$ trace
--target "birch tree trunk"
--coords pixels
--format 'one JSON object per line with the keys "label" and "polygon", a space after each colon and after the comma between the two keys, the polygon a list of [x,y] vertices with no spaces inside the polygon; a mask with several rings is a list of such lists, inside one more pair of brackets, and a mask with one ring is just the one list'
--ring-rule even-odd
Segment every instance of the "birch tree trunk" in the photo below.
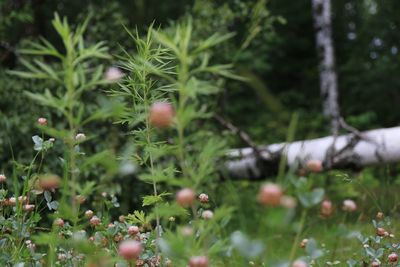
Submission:
{"label": "birch tree trunk", "polygon": [[[358,169],[364,166],[386,163],[400,162],[400,127],[371,130],[367,132],[361,133],[362,138],[353,134],[349,134],[336,137],[332,136],[309,140],[299,141],[287,144],[286,143],[274,144],[267,146],[258,148],[258,152],[262,155],[262,159],[258,158],[254,152],[253,148],[234,149],[229,151],[225,165],[225,172],[228,178],[236,179],[263,179],[268,176],[276,174],[281,156],[285,155],[287,158],[287,165],[293,168],[297,168],[305,165],[308,160],[319,160],[323,163],[324,168],[333,168],[337,169],[344,168]],[[334,143],[336,153],[333,156],[329,154]],[[333,164],[326,164],[331,158]]]}
{"label": "birch tree trunk", "polygon": [[319,68],[320,76],[320,90],[323,101],[323,107],[324,115],[330,119],[331,123],[331,131],[333,135],[337,135],[340,127],[339,123],[340,115],[340,111],[338,103],[338,97],[337,74],[335,70],[334,48],[332,38],[331,6],[331,0],[312,0],[312,4],[314,24],[316,35],[316,44],[317,50],[320,60]]}

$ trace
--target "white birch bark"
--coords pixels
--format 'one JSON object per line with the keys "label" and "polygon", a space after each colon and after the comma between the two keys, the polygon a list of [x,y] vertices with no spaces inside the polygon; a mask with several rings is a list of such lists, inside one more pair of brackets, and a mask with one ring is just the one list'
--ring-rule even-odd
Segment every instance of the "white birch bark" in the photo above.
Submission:
{"label": "white birch bark", "polygon": [[323,101],[323,107],[324,115],[328,117],[331,121],[331,131],[334,135],[338,133],[340,127],[339,123],[340,113],[338,102],[338,96],[337,75],[335,68],[334,48],[332,38],[331,6],[331,0],[312,0],[312,5],[314,21],[314,25],[316,33],[316,44],[317,50],[320,60],[319,68],[320,76],[320,90]]}
{"label": "white birch bark", "polygon": [[287,158],[287,165],[290,167],[296,167],[300,162],[300,165],[305,163],[309,160],[319,160],[325,163],[329,160],[332,143],[335,147],[336,155],[333,159],[333,164],[324,164],[324,168],[353,168],[357,169],[365,166],[386,163],[400,162],[400,127],[393,127],[373,130],[362,133],[363,138],[356,140],[353,134],[338,136],[334,142],[334,136],[329,136],[321,138],[294,142],[288,144],[284,143],[274,144],[264,147],[259,147],[259,153],[261,153],[263,160],[258,159],[253,152],[253,148],[234,149],[229,151],[225,163],[226,172],[229,178],[246,179],[261,179],[274,174],[265,172],[264,165],[277,165],[281,156],[285,154]]}

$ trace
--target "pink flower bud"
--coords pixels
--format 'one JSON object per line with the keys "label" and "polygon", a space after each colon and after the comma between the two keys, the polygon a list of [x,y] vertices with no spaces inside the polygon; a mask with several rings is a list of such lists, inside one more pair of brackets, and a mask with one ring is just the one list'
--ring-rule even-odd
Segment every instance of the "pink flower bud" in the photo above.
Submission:
{"label": "pink flower bud", "polygon": [[202,203],[208,203],[209,199],[209,196],[207,194],[203,193],[199,195],[199,201]]}
{"label": "pink flower bud", "polygon": [[382,236],[380,237],[385,236],[386,230],[384,228],[378,227],[376,230],[376,235],[378,236]]}
{"label": "pink flower bud", "polygon": [[29,212],[34,210],[35,206],[36,205],[29,204],[27,204],[23,206],[23,210]]}
{"label": "pink flower bud", "polygon": [[206,210],[202,212],[202,218],[206,220],[208,220],[212,219],[214,215],[212,211],[210,210]]}
{"label": "pink flower bud", "polygon": [[157,128],[166,128],[171,126],[174,118],[175,114],[174,110],[171,104],[167,103],[157,102],[159,103],[154,103],[150,108],[149,120],[151,125]]}
{"label": "pink flower bud", "polygon": [[46,118],[38,118],[37,123],[38,121],[38,124],[43,126],[48,124],[48,122]]}
{"label": "pink flower bud", "polygon": [[85,211],[85,217],[89,219],[91,219],[93,217],[94,213],[92,210],[89,210]]}
{"label": "pink flower bud", "polygon": [[292,267],[306,267],[309,265],[305,262],[300,260],[295,261],[292,265]]}
{"label": "pink flower bud", "polygon": [[105,79],[111,82],[117,81],[124,77],[124,74],[119,68],[115,67],[109,67],[106,72],[105,75]]}
{"label": "pink flower bud", "polygon": [[52,174],[48,174],[39,177],[38,184],[39,189],[46,191],[50,191],[60,187],[61,183],[61,179],[56,175]]}
{"label": "pink flower bud", "polygon": [[268,183],[263,185],[260,189],[258,196],[258,201],[262,204],[266,206],[276,206],[280,205],[283,194],[281,187],[278,185],[270,183]]}
{"label": "pink flower bud", "polygon": [[376,261],[374,261],[371,263],[371,267],[380,267],[380,263]]}
{"label": "pink flower bud", "polygon": [[0,174],[0,183],[2,183],[6,182],[6,178],[7,179],[5,175],[4,174]]}
{"label": "pink flower bud", "polygon": [[309,240],[307,239],[303,239],[300,244],[301,249],[302,248],[305,248],[307,245]]}
{"label": "pink flower bud", "polygon": [[181,190],[176,194],[176,199],[177,203],[183,207],[187,207],[191,206],[194,202],[195,198],[195,193],[192,189],[188,188],[185,188]]}
{"label": "pink flower bud", "polygon": [[328,217],[332,215],[333,211],[333,206],[331,201],[329,200],[323,200],[321,204],[320,214],[324,217]]}
{"label": "pink flower bud", "polygon": [[343,210],[348,212],[352,212],[356,211],[357,207],[356,203],[352,200],[345,200],[343,203]]}
{"label": "pink flower bud", "polygon": [[11,197],[7,200],[7,204],[10,206],[15,206],[16,204],[16,198],[15,197]]}
{"label": "pink flower bud", "polygon": [[108,226],[108,228],[112,228],[116,226],[112,223],[109,223]]}
{"label": "pink flower bud", "polygon": [[209,265],[208,258],[205,256],[194,256],[190,258],[189,262],[189,266],[192,267],[208,267]]}
{"label": "pink flower bud", "polygon": [[92,226],[96,226],[100,225],[101,221],[97,216],[93,216],[90,220],[91,221],[89,221]]}
{"label": "pink flower bud", "polygon": [[64,225],[64,220],[60,218],[58,218],[54,221],[55,222],[53,223],[59,227],[63,227]]}
{"label": "pink flower bud", "polygon": [[125,240],[127,241],[123,241],[119,246],[119,255],[125,259],[126,260],[132,260],[137,259],[142,251],[142,246],[140,242],[133,240]]}
{"label": "pink flower bud", "polygon": [[186,226],[182,228],[181,231],[182,235],[185,236],[189,236],[193,235],[193,228],[189,226]]}
{"label": "pink flower bud", "polygon": [[288,209],[294,209],[297,205],[296,201],[293,197],[287,196],[282,196],[280,205]]}
{"label": "pink flower bud", "polygon": [[397,262],[398,258],[398,255],[397,254],[393,252],[394,253],[389,254],[388,257],[388,261],[392,263]]}
{"label": "pink flower bud", "polygon": [[129,235],[135,235],[139,233],[140,231],[138,226],[130,226],[129,225],[128,230]]}
{"label": "pink flower bud", "polygon": [[319,160],[308,160],[306,164],[307,169],[312,172],[321,172],[323,169],[322,162]]}

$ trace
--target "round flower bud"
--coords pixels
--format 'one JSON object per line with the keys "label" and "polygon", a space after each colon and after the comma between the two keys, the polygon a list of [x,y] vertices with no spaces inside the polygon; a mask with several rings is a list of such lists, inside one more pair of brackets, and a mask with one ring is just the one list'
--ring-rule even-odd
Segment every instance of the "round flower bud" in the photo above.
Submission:
{"label": "round flower bud", "polygon": [[119,222],[124,223],[125,221],[125,216],[121,215],[119,217]]}
{"label": "round flower bud", "polygon": [[175,114],[172,104],[159,102],[158,103],[154,103],[150,108],[149,120],[151,125],[157,128],[166,128],[171,126],[174,118]]}
{"label": "round flower bud", "polygon": [[195,198],[195,193],[192,189],[188,188],[184,188],[177,192],[176,197],[176,199],[177,203],[183,207],[187,207],[191,206],[194,202]]}
{"label": "round flower bud", "polygon": [[212,219],[214,215],[212,211],[210,210],[206,210],[202,212],[202,218],[206,220],[208,220]]}
{"label": "round flower bud", "polygon": [[0,174],[0,183],[2,183],[6,182],[6,178],[7,179],[5,175],[4,174]]}
{"label": "round flower bud", "polygon": [[23,206],[23,210],[29,212],[34,210],[35,206],[36,205],[29,204],[27,204]]}
{"label": "round flower bud", "polygon": [[140,242],[133,240],[125,240],[127,241],[123,241],[119,246],[118,254],[126,260],[132,260],[137,259],[142,251],[142,246]]}
{"label": "round flower bud", "polygon": [[325,200],[321,202],[320,214],[324,217],[328,217],[332,215],[333,211],[333,206],[331,201],[329,200]]}
{"label": "round flower bud", "polygon": [[129,225],[128,230],[129,235],[135,235],[139,233],[140,233],[139,227],[137,226],[130,226]]}
{"label": "round flower bud", "polygon": [[93,217],[94,213],[92,210],[88,210],[86,211],[85,212],[85,217],[89,219]]}
{"label": "round flower bud", "polygon": [[376,217],[378,220],[382,220],[384,218],[384,214],[382,212],[378,212],[376,216]]}
{"label": "round flower bud", "polygon": [[309,265],[305,262],[300,260],[295,261],[292,265],[292,267],[306,267]]}
{"label": "round flower bud", "polygon": [[64,225],[65,224],[63,219],[59,218],[57,218],[54,222],[55,225],[59,227],[63,227]]}
{"label": "round flower bud", "polygon": [[307,239],[303,239],[300,243],[300,247],[303,248],[305,248],[306,247],[309,240]]}
{"label": "round flower bud", "polygon": [[76,133],[75,139],[76,141],[81,142],[85,140],[86,139],[86,135],[83,133],[78,133],[77,135]]}
{"label": "round flower bud", "polygon": [[352,212],[356,211],[357,207],[356,203],[352,200],[345,200],[343,203],[343,210],[348,212]]}
{"label": "round flower bud", "polygon": [[123,78],[124,76],[124,74],[119,68],[115,67],[109,67],[106,72],[105,74],[105,78],[106,80],[111,82],[115,82]]}
{"label": "round flower bud", "polygon": [[382,236],[380,237],[385,236],[385,232],[387,231],[383,228],[379,227],[377,228],[376,229],[376,235],[378,236]]}
{"label": "round flower bud", "polygon": [[189,236],[193,235],[193,228],[189,226],[186,226],[182,228],[181,231],[182,235],[185,236]]}
{"label": "round flower bud", "polygon": [[46,118],[38,118],[37,122],[39,123],[37,124],[44,126],[48,124],[48,122]]}
{"label": "round flower bud", "polygon": [[388,257],[388,261],[392,263],[397,262],[398,258],[398,255],[397,254],[393,252],[394,253],[389,254]]}
{"label": "round flower bud", "polygon": [[208,203],[209,199],[209,196],[207,194],[203,193],[199,195],[199,201],[202,203]]}
{"label": "round flower bud", "polygon": [[53,190],[57,188],[61,185],[61,179],[56,175],[52,174],[48,174],[46,175],[40,176],[38,180],[38,186],[41,190],[45,191],[49,191]]}
{"label": "round flower bud", "polygon": [[209,265],[208,258],[205,256],[194,256],[190,258],[189,262],[189,266],[192,267],[208,267]]}
{"label": "round flower bud", "polygon": [[97,216],[93,216],[90,220],[91,221],[89,221],[92,226],[96,226],[100,225],[101,221]]}
{"label": "round flower bud", "polygon": [[280,205],[288,209],[294,209],[297,205],[296,201],[293,197],[289,196],[282,196]]}
{"label": "round flower bud", "polygon": [[374,261],[371,263],[371,267],[380,267],[380,263],[376,261]]}
{"label": "round flower bud", "polygon": [[308,160],[306,164],[307,169],[311,172],[321,172],[323,169],[322,162],[319,160]]}
{"label": "round flower bud", "polygon": [[260,189],[258,196],[258,201],[262,204],[266,206],[276,206],[280,205],[283,194],[281,187],[278,185],[270,183],[268,183],[263,185]]}

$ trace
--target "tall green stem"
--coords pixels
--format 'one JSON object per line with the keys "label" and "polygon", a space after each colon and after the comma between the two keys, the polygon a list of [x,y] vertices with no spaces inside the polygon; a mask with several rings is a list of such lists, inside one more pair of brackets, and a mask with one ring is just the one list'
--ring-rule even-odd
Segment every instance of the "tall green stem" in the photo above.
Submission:
{"label": "tall green stem", "polygon": [[299,245],[301,234],[302,234],[305,222],[306,221],[307,209],[303,209],[301,216],[299,227],[293,244],[292,245],[292,246],[289,259],[289,266],[291,266],[294,260],[295,254]]}

